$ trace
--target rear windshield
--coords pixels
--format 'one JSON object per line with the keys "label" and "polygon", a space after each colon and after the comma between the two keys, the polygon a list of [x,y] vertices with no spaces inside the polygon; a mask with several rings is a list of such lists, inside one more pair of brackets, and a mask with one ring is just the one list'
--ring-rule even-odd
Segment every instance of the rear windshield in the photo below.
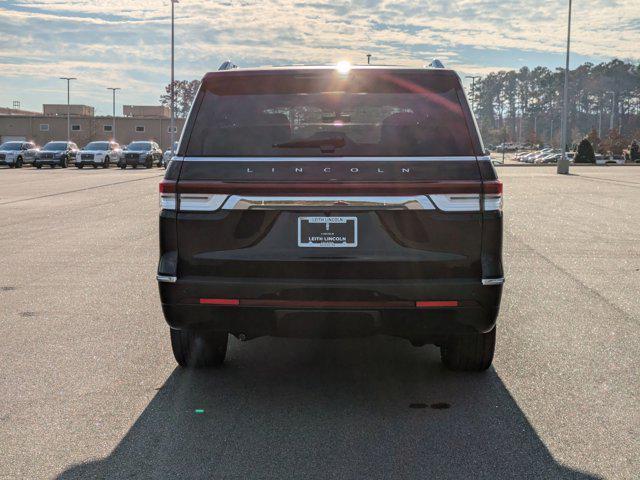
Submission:
{"label": "rear windshield", "polygon": [[345,76],[331,70],[282,74],[224,75],[210,77],[203,85],[199,98],[201,103],[193,122],[184,154],[188,156],[474,156],[474,144],[461,102],[465,101],[457,77],[451,74],[407,73],[390,70],[355,70]]}

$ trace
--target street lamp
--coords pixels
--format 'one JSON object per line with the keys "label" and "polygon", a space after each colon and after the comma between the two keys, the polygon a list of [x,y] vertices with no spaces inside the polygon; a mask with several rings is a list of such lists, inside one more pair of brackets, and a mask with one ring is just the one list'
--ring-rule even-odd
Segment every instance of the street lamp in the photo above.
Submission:
{"label": "street lamp", "polygon": [[564,79],[563,104],[562,115],[561,149],[562,154],[558,162],[557,169],[558,174],[569,174],[569,161],[566,152],[567,135],[568,125],[568,92],[569,72],[570,50],[571,24],[572,0],[569,0],[568,21],[567,41],[566,64]]}
{"label": "street lamp", "polygon": [[614,124],[615,104],[615,92],[613,91],[607,91],[606,93],[611,95],[612,96],[611,101],[611,107],[610,126],[610,131],[614,129]]}
{"label": "street lamp", "polygon": [[175,4],[180,2],[178,0],[171,0],[171,81],[170,85],[171,107],[170,137],[170,151],[171,153],[170,158],[172,158],[174,154],[175,130],[176,130],[175,123],[175,100],[174,59],[175,43],[174,39],[175,27]]}
{"label": "street lamp", "polygon": [[481,76],[465,76],[465,78],[470,79],[472,80],[471,91],[472,92],[471,97],[471,105],[472,113],[474,110],[475,90],[475,83],[476,79],[481,79]]}
{"label": "street lamp", "polygon": [[116,140],[116,102],[115,100],[116,96],[116,92],[117,90],[121,90],[121,88],[117,87],[107,87],[107,90],[111,90],[113,95],[113,104],[112,131],[112,137],[115,142]]}
{"label": "street lamp", "polygon": [[67,82],[67,141],[69,142],[71,141],[70,128],[70,82],[73,80],[77,80],[77,78],[73,77],[59,77],[59,79],[66,80]]}

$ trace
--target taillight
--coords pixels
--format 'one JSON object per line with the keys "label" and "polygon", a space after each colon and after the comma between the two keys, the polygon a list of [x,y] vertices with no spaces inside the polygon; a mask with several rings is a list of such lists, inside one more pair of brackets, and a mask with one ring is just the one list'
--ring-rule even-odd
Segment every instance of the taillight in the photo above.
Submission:
{"label": "taillight", "polygon": [[159,184],[160,208],[166,210],[176,210],[177,202],[176,185],[176,181],[163,179]]}
{"label": "taillight", "polygon": [[161,209],[169,210],[192,211],[215,211],[219,209],[228,197],[228,195],[218,194],[196,193],[178,193],[177,181],[164,179],[159,183],[160,205]]}
{"label": "taillight", "polygon": [[503,204],[503,185],[501,181],[497,180],[487,181],[483,182],[484,211],[498,211],[502,210]]}

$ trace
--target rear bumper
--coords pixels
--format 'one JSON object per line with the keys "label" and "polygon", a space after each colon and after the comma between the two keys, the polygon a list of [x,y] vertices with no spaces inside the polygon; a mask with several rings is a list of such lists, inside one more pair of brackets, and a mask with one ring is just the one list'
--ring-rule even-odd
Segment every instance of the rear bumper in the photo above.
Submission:
{"label": "rear bumper", "polygon": [[[245,278],[241,279],[186,277],[173,282],[159,281],[160,294],[165,319],[172,328],[198,330],[221,330],[250,338],[264,335],[306,337],[347,337],[383,334],[427,341],[436,341],[441,337],[451,334],[485,332],[491,330],[495,324],[500,304],[502,284],[485,285],[479,280],[441,280],[437,281],[397,280],[351,280],[267,279]],[[233,299],[237,304],[223,306],[201,303],[203,299]],[[454,302],[456,306],[442,306],[438,303],[425,308],[417,308],[416,301]]]}

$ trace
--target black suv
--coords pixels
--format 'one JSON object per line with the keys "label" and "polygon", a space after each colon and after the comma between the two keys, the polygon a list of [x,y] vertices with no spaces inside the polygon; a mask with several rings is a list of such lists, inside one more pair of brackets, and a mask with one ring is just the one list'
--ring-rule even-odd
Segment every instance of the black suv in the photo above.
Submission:
{"label": "black suv", "polygon": [[218,71],[204,76],[176,154],[161,184],[159,287],[164,315],[170,327],[171,342],[177,362],[183,366],[212,366],[224,362],[229,332],[243,341],[265,335],[295,337],[352,337],[384,334],[407,338],[413,345],[438,344],[444,364],[454,370],[481,371],[492,363],[503,280],[502,257],[502,186],[484,148],[457,74],[445,69],[296,67]]}

